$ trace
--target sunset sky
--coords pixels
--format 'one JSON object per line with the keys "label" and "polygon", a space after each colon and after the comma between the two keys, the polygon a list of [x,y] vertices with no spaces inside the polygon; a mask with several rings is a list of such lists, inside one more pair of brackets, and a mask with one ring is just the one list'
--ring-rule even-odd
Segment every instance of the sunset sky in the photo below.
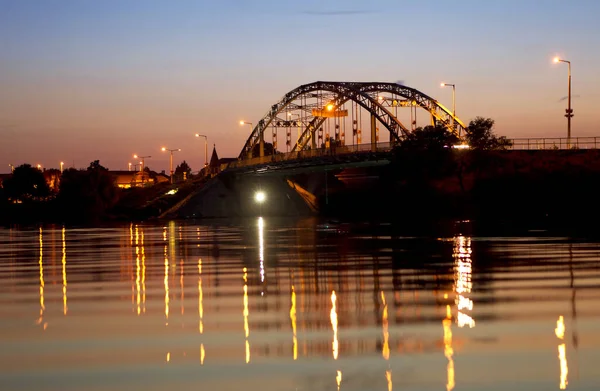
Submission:
{"label": "sunset sky", "polygon": [[211,152],[214,143],[221,157],[237,157],[249,133],[249,127],[239,127],[240,118],[256,123],[280,97],[297,86],[319,80],[398,82],[416,88],[451,107],[452,90],[439,88],[441,80],[456,84],[458,117],[467,122],[477,115],[496,119],[498,134],[510,137],[566,137],[566,124],[567,66],[550,61],[556,54],[573,62],[573,136],[600,136],[600,122],[594,115],[600,102],[600,1],[594,0],[415,1],[381,0],[362,1],[200,0],[0,0],[0,173],[10,171],[9,164],[31,163],[56,168],[61,160],[80,169],[96,159],[111,169],[126,169],[134,153],[153,156],[145,163],[154,170],[168,170],[168,156],[159,147],[181,148],[174,161],[187,160],[196,171],[204,160],[204,141],[194,137],[194,132],[207,134]]}

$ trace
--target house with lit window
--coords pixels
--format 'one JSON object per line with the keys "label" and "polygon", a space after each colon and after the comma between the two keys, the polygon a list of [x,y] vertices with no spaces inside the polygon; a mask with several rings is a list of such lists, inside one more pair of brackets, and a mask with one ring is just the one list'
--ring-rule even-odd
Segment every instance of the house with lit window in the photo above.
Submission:
{"label": "house with lit window", "polygon": [[108,172],[113,176],[115,185],[120,188],[140,187],[162,183],[169,181],[169,177],[163,173],[158,173],[151,171],[142,171],[112,170]]}

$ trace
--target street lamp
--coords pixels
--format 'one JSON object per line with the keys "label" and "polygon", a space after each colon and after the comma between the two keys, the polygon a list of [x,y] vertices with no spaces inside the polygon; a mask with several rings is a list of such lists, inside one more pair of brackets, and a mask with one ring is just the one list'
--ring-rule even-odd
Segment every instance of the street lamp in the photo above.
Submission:
{"label": "street lamp", "polygon": [[38,171],[39,169],[41,172],[42,168],[41,164],[37,164]]}
{"label": "street lamp", "polygon": [[452,88],[453,96],[452,101],[453,99],[453,116],[456,117],[456,113],[455,96],[455,84],[445,83],[443,82],[439,85],[442,87],[451,86]]}
{"label": "street lamp", "polygon": [[567,148],[570,148],[571,134],[571,119],[573,116],[573,111],[571,107],[571,62],[567,60],[562,59],[556,56],[553,61],[555,63],[563,62],[568,64],[568,107],[566,111],[565,117],[567,118]]}
{"label": "street lamp", "polygon": [[14,165],[9,163],[8,165],[11,169],[11,173],[14,172]]}
{"label": "street lamp", "polygon": [[207,136],[205,135],[200,134],[196,133],[195,136],[196,137],[204,137],[205,141],[205,167],[209,166],[208,165],[207,156]]}
{"label": "street lamp", "polygon": [[180,149],[168,149],[164,147],[162,147],[161,151],[169,151],[170,153],[170,170],[171,178],[170,176],[171,185],[173,182],[173,173],[174,175],[173,166],[173,152],[180,151],[182,150]]}
{"label": "street lamp", "polygon": [[141,159],[140,166],[141,167],[140,171],[142,174],[142,187],[144,183],[144,174],[145,158],[151,158],[151,156],[150,155],[144,156],[139,156],[136,154],[135,154],[132,156],[136,159]]}
{"label": "street lamp", "polygon": [[128,171],[132,171],[131,170],[132,163],[130,161],[128,164]]}
{"label": "street lamp", "polygon": [[60,171],[62,175],[63,172],[64,164],[65,163],[61,161],[60,164]]}

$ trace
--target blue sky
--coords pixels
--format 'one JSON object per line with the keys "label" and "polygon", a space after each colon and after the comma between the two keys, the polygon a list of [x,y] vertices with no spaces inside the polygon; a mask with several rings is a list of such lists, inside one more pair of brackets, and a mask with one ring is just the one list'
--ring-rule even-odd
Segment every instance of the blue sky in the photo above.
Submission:
{"label": "blue sky", "polygon": [[401,81],[451,106],[451,90],[438,87],[441,80],[457,84],[457,115],[466,122],[478,115],[496,119],[497,133],[511,137],[557,137],[566,135],[565,101],[560,101],[567,93],[567,65],[550,63],[555,54],[573,61],[573,136],[600,136],[600,127],[594,117],[596,103],[600,103],[600,23],[600,2],[593,0],[420,1],[262,1],[0,0],[0,133],[0,172],[8,172],[8,164],[32,163],[56,168],[61,161],[83,168],[96,158],[111,169],[126,168],[134,153],[154,156],[145,163],[155,170],[168,169],[168,156],[160,151],[161,146],[182,149],[175,161],[185,159],[197,170],[203,160],[204,143],[192,136],[197,132],[206,134],[221,156],[238,156],[250,129],[238,126],[240,118],[255,122],[290,89],[318,80],[363,81]]}

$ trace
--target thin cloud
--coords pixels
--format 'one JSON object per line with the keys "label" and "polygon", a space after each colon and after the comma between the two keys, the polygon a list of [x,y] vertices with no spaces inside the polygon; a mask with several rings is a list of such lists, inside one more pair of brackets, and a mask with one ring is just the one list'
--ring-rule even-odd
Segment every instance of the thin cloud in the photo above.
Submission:
{"label": "thin cloud", "polygon": [[[564,101],[568,99],[568,96],[565,96],[561,98],[557,101],[560,102]],[[572,98],[580,98],[580,95],[572,95]]]}
{"label": "thin cloud", "polygon": [[401,85],[407,86],[406,85],[406,84],[405,80],[396,80],[394,83]]}
{"label": "thin cloud", "polygon": [[325,16],[340,16],[354,15],[371,14],[376,13],[376,11],[370,10],[331,10],[327,11],[305,11],[301,13],[308,15]]}

